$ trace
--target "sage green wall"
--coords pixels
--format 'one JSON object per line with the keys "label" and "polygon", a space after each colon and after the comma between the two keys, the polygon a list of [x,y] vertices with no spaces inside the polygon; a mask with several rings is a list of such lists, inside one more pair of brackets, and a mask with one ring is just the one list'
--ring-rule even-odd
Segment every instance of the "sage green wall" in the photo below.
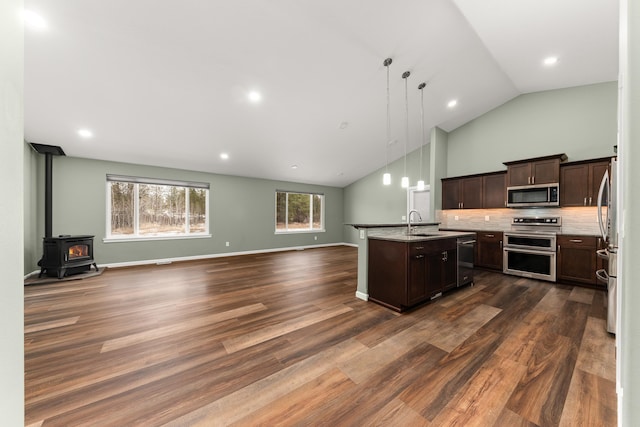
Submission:
{"label": "sage green wall", "polygon": [[621,323],[618,338],[621,346],[617,349],[622,359],[621,371],[622,403],[622,411],[617,415],[623,426],[637,426],[640,419],[640,316],[638,308],[640,307],[640,287],[638,281],[640,277],[639,249],[640,245],[640,201],[638,189],[640,185],[640,126],[640,72],[640,25],[640,1],[623,1],[620,6],[623,10],[628,6],[628,18],[621,23],[621,28],[627,28],[626,52],[622,57],[627,57],[628,65],[621,70],[624,96],[623,121],[620,160],[623,190],[622,195],[624,224],[622,230],[621,250],[622,264],[619,287],[621,303]]}
{"label": "sage green wall", "polygon": [[23,237],[24,217],[23,190],[24,162],[23,132],[24,126],[24,66],[23,25],[19,13],[23,8],[23,2],[19,0],[0,1],[0,145],[2,152],[0,159],[0,179],[3,185],[0,201],[0,264],[1,277],[0,284],[0,417],[2,426],[24,426],[24,332]]}
{"label": "sage green wall", "polygon": [[24,143],[24,157],[23,161],[24,169],[24,251],[24,273],[27,274],[34,270],[32,266],[36,265],[42,254],[42,240],[44,227],[43,223],[39,223],[42,207],[44,203],[38,204],[38,198],[39,194],[38,183],[44,181],[44,171],[39,173],[38,168],[38,158],[41,156],[35,152],[28,143]]}
{"label": "sage green wall", "polygon": [[448,144],[447,177],[504,170],[503,162],[562,153],[566,153],[570,161],[611,156],[616,143],[617,127],[617,81],[598,84],[526,94],[517,97],[449,133]]}
{"label": "sage green wall", "polygon": [[[404,157],[389,164],[388,169],[392,177],[392,183],[388,186],[383,185],[382,178],[386,168],[384,167],[368,175],[344,188],[344,222],[348,224],[353,223],[402,223],[402,217],[407,215],[407,190],[400,187],[400,180],[404,173]],[[407,155],[407,174],[410,179],[410,186],[416,186],[420,173],[420,149],[418,148]],[[422,177],[427,186],[429,183],[429,145],[424,145],[422,152]],[[344,241],[353,244],[358,244],[359,239],[357,230],[350,226],[345,226],[344,233]]]}
{"label": "sage green wall", "polygon": [[[55,156],[53,160],[53,235],[64,234],[95,234],[94,255],[99,264],[118,263],[282,248],[343,243],[343,190],[339,188],[256,179],[148,166]],[[106,232],[106,174],[114,174],[204,182],[210,183],[210,238],[103,243]],[[275,235],[275,190],[320,192],[325,194],[325,232]],[[44,231],[43,208],[39,208],[37,236],[42,236]],[[38,186],[38,205],[43,206],[43,184]],[[44,160],[42,156],[38,161],[38,170],[44,169]],[[30,265],[25,270],[34,271],[38,266]],[[224,246],[228,240],[231,246]]]}

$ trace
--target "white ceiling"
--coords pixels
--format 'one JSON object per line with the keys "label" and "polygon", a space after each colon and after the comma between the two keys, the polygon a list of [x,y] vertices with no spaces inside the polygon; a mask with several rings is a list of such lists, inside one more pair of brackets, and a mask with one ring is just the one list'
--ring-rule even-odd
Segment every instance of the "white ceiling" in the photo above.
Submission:
{"label": "white ceiling", "polygon": [[[409,152],[420,145],[420,96],[417,85],[425,80],[425,127],[437,126],[449,131],[523,93],[616,80],[618,64],[618,2],[614,0],[284,0],[207,1],[203,0],[25,0],[25,7],[43,16],[48,27],[42,31],[25,31],[25,137],[28,141],[62,146],[67,155],[244,176],[343,187],[385,165],[386,127],[386,71],[382,60],[391,56],[391,135],[399,143],[389,146],[390,161],[404,155],[406,117],[403,72],[409,70]],[[256,105],[245,97],[251,89],[262,92],[263,100]],[[542,59],[555,54],[560,60],[554,68],[543,67]],[[85,140],[75,133],[81,128],[89,128],[95,136]],[[455,110],[445,106],[451,98],[459,101]],[[228,152],[230,159],[221,161],[219,153]]]}

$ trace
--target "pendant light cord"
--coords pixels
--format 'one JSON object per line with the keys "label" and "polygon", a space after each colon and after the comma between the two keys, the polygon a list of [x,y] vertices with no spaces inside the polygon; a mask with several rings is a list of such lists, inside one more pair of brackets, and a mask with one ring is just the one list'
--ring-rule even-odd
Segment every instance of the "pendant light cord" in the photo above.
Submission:
{"label": "pendant light cord", "polygon": [[409,136],[409,120],[408,97],[408,78],[411,72],[407,71],[402,74],[402,77],[405,81],[405,99],[406,121],[406,135],[404,147],[404,176],[407,177],[406,167],[407,157],[407,148]]}
{"label": "pendant light cord", "polygon": [[421,83],[418,87],[421,93],[421,138],[420,157],[420,172],[419,179],[422,180],[423,160],[423,149],[425,138],[424,115],[424,94],[423,90],[427,83]]}
{"label": "pendant light cord", "polygon": [[385,149],[386,161],[385,172],[388,172],[388,151],[391,137],[390,132],[390,127],[391,123],[390,118],[390,88],[389,90],[390,82],[390,65],[392,62],[392,58],[387,58],[383,63],[387,70],[386,95],[387,99],[386,132],[387,130],[386,136]]}

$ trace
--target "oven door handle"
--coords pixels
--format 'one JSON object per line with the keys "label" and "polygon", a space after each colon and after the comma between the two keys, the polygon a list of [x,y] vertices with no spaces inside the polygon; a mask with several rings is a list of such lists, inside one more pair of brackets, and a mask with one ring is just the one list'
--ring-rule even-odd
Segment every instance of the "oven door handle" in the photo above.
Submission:
{"label": "oven door handle", "polygon": [[556,253],[556,252],[552,250],[546,251],[541,251],[526,249],[507,247],[509,246],[504,246],[504,252],[516,252],[530,254],[539,255],[543,255],[548,256],[557,254]]}

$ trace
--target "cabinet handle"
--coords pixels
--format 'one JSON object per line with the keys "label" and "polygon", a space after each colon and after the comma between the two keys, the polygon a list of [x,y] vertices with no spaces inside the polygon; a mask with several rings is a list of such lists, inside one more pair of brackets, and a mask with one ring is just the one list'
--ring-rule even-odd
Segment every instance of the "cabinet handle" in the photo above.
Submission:
{"label": "cabinet handle", "polygon": [[602,238],[598,237],[597,244],[598,248],[600,248],[601,244],[601,239]]}
{"label": "cabinet handle", "polygon": [[464,208],[464,202],[461,202],[461,208]]}
{"label": "cabinet handle", "polygon": [[532,182],[530,183],[535,184],[535,176],[532,176]]}
{"label": "cabinet handle", "polygon": [[500,249],[504,248],[503,247],[503,242],[501,239],[499,243],[500,243]]}
{"label": "cabinet handle", "polygon": [[558,254],[561,250],[561,247],[558,243],[557,250]]}
{"label": "cabinet handle", "polygon": [[424,255],[422,254],[418,255],[417,256],[416,254],[415,259],[419,259],[424,258]]}
{"label": "cabinet handle", "polygon": [[571,239],[570,242],[575,243],[582,243],[582,240],[580,239]]}
{"label": "cabinet handle", "polygon": [[584,197],[583,206],[586,206],[587,204],[587,199],[588,198]]}
{"label": "cabinet handle", "polygon": [[421,246],[420,246],[419,247],[415,247],[415,250],[421,250],[425,248]]}
{"label": "cabinet handle", "polygon": [[507,202],[505,199],[504,204],[504,206],[507,207]]}
{"label": "cabinet handle", "polygon": [[592,203],[592,198],[590,195],[589,200],[589,204],[591,207]]}
{"label": "cabinet handle", "polygon": [[485,237],[492,238],[496,236],[493,234],[485,234]]}
{"label": "cabinet handle", "polygon": [[531,178],[529,175],[528,180],[528,184],[531,184]]}

